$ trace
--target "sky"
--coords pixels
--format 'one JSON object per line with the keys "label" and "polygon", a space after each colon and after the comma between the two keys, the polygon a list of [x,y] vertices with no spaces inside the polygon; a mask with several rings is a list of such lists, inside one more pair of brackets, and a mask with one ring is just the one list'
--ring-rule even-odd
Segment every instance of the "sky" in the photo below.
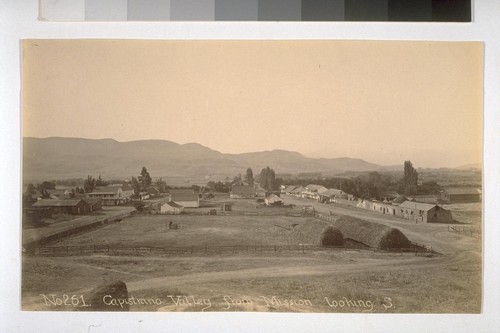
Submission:
{"label": "sky", "polygon": [[26,40],[23,44],[22,67],[23,136],[50,137],[112,138],[121,141],[160,139],[183,143],[195,142],[225,153],[236,153],[280,149],[296,151],[311,157],[352,157],[383,165],[394,165],[410,159],[415,167],[454,167],[471,163],[480,163],[482,158],[483,66],[483,44],[476,42],[327,41],[186,41],[90,40]]}

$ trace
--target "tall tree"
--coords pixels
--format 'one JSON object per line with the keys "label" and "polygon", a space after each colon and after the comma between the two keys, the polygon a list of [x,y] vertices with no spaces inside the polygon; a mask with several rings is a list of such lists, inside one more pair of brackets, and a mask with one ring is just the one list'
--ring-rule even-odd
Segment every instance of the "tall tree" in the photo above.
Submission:
{"label": "tall tree", "polygon": [[266,168],[262,169],[259,178],[259,184],[265,189],[269,191],[277,189],[276,188],[276,183],[275,174],[274,170],[267,166]]}
{"label": "tall tree", "polygon": [[108,182],[104,181],[101,177],[101,175],[99,175],[95,182],[95,186],[107,186],[108,184]]}
{"label": "tall tree", "polygon": [[167,189],[167,185],[166,181],[161,178],[160,178],[155,181],[155,185],[159,192],[161,193],[165,193]]}
{"label": "tall tree", "polygon": [[88,175],[87,179],[84,182],[83,186],[86,193],[90,193],[95,189],[96,185],[96,179],[89,175]]}
{"label": "tall tree", "polygon": [[246,182],[251,186],[255,185],[254,184],[253,172],[251,168],[248,168],[246,171]]}
{"label": "tall tree", "polygon": [[404,175],[402,181],[402,185],[404,194],[407,195],[412,195],[417,193],[418,179],[418,174],[417,172],[410,161],[409,160],[404,162]]}
{"label": "tall tree", "polygon": [[143,166],[139,177],[139,181],[141,184],[142,188],[146,188],[150,186],[152,182],[152,180],[148,171],[146,167],[144,166]]}
{"label": "tall tree", "polygon": [[136,177],[132,177],[131,184],[134,190],[134,195],[136,198],[139,197],[139,194],[141,190],[141,185],[137,178]]}

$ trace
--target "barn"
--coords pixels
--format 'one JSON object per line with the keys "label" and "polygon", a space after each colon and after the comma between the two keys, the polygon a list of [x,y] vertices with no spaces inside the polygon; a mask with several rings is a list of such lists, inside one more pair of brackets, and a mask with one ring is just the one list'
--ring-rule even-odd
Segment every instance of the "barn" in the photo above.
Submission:
{"label": "barn", "polygon": [[396,211],[396,215],[405,219],[414,220],[415,222],[432,223],[449,223],[453,221],[451,211],[445,209],[437,205],[433,204],[424,203],[409,201],[405,201],[397,207]]}
{"label": "barn", "polygon": [[98,198],[92,198],[84,197],[86,198],[81,198],[89,205],[90,211],[91,212],[101,210],[102,210],[102,199]]}
{"label": "barn", "polygon": [[53,214],[63,214],[80,215],[85,214],[91,211],[89,204],[85,200],[81,199],[70,199],[66,200],[56,199],[41,199],[31,206],[37,208],[49,208]]}
{"label": "barn", "polygon": [[481,202],[481,190],[477,188],[448,188],[442,191],[442,200],[449,203],[462,203]]}
{"label": "barn", "polygon": [[281,198],[275,194],[270,194],[265,200],[266,207],[267,206],[280,206],[284,203],[283,202]]}
{"label": "barn", "polygon": [[199,195],[192,190],[193,189],[177,189],[173,190],[170,190],[170,200],[186,208],[197,208],[200,206],[199,201]]}
{"label": "barn", "polygon": [[163,214],[180,214],[184,211],[184,207],[174,202],[170,201],[165,203],[160,206],[160,213]]}

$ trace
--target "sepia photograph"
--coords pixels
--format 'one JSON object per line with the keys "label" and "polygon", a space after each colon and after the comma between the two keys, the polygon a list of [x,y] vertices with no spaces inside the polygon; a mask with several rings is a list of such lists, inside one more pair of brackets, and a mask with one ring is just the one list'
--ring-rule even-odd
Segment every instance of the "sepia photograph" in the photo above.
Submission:
{"label": "sepia photograph", "polygon": [[482,312],[483,164],[483,44],[479,42],[292,40],[95,40],[27,39],[22,41],[22,242],[21,305],[23,311],[266,312],[319,313],[455,313],[478,314]]}

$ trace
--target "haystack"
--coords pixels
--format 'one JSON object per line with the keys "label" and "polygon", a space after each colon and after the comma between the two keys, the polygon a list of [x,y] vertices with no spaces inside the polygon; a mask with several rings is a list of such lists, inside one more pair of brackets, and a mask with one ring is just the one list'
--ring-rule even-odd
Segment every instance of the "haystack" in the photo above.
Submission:
{"label": "haystack", "polygon": [[343,246],[344,242],[344,238],[342,232],[337,228],[333,226],[327,226],[323,231],[321,235],[320,243],[321,245],[326,247],[331,246]]}
{"label": "haystack", "polygon": [[330,223],[323,221],[311,218],[304,222],[300,223],[294,227],[289,237],[296,243],[316,245],[321,245],[321,236],[323,231],[331,225]]}
{"label": "haystack", "polygon": [[382,249],[391,248],[406,248],[410,247],[410,242],[406,236],[398,229],[356,218],[349,216],[342,216],[331,224],[335,225],[342,233],[344,238],[353,240],[373,248],[378,248]]}

